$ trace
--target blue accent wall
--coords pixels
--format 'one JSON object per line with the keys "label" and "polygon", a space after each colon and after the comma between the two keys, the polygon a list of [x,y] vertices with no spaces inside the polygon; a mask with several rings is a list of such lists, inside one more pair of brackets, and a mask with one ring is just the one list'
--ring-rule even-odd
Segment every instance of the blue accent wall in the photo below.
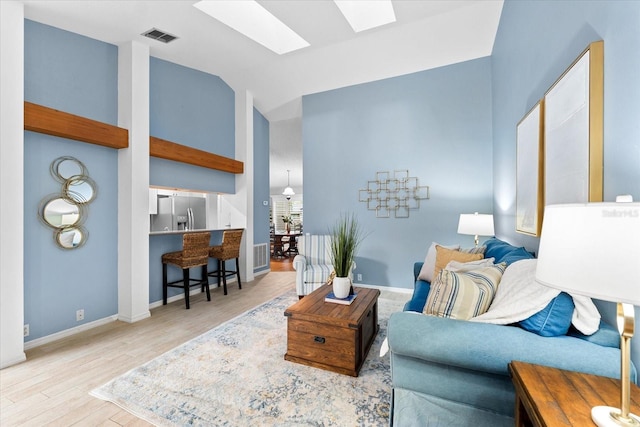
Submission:
{"label": "blue accent wall", "polygon": [[[25,323],[30,325],[28,341],[116,314],[117,308],[117,151],[112,149],[31,132],[25,132],[24,159],[24,285]],[[25,100],[111,124],[117,124],[117,47],[29,20],[25,20]],[[68,251],[57,247],[53,239],[53,230],[43,225],[37,215],[40,201],[51,193],[60,193],[61,185],[48,173],[51,162],[59,156],[72,156],[83,162],[98,188],[97,197],[88,207],[88,220],[84,224],[89,233],[86,245],[80,249]],[[77,309],[85,309],[85,321],[76,322]]]}
{"label": "blue accent wall", "polygon": [[[217,76],[152,57],[150,61],[150,134],[156,137],[230,158],[235,158],[235,92]],[[150,185],[225,193],[235,193],[235,174],[194,166],[188,164],[150,157]],[[164,253],[180,250],[182,246],[182,236],[166,235],[162,236],[150,236],[149,249],[149,303],[162,301],[162,267],[161,258]],[[182,280],[182,271],[174,266],[168,266],[168,281]],[[211,245],[220,244],[222,232],[212,232]],[[169,297],[184,292],[180,289],[170,288],[168,292]],[[194,268],[191,272],[192,277],[200,278],[201,272]],[[214,271],[214,262],[210,259],[209,270]]]}
{"label": "blue accent wall", "polygon": [[[494,205],[496,234],[516,244],[523,245],[532,250],[537,250],[538,239],[515,233],[515,125],[591,42],[604,40],[604,201],[614,201],[617,194],[631,194],[637,202],[640,198],[640,81],[640,1],[523,1],[505,0],[492,57],[493,76],[492,81],[494,148]],[[615,325],[615,305],[598,302],[599,310],[608,322]],[[632,340],[632,358],[636,366],[640,366],[640,339]],[[636,308],[636,319],[640,319],[640,309]],[[630,284],[630,288],[639,284]]]}
{"label": "blue accent wall", "polygon": [[[233,90],[217,76],[152,57],[150,61],[150,135],[156,137],[226,157],[235,159],[235,95]],[[150,185],[229,193],[235,193],[235,175],[228,173],[152,157],[150,161]]]}
{"label": "blue accent wall", "polygon": [[[444,244],[458,242],[473,246],[473,236],[456,235],[459,214],[476,212],[491,213],[493,196],[492,173],[491,63],[488,57],[441,68],[303,97],[303,137],[305,233],[324,234],[341,213],[355,213],[368,234],[357,256],[355,274],[362,274],[362,283],[409,288],[413,287],[413,262],[424,260],[428,247],[433,240]],[[359,190],[367,187],[367,182],[374,180],[378,171],[408,170],[411,177],[418,177],[420,185],[430,185],[430,199],[420,201],[420,209],[410,211],[409,218],[376,218],[376,213],[359,200]]]}
{"label": "blue accent wall", "polygon": [[[265,243],[269,244],[269,213],[270,207],[268,203],[265,207],[263,201],[270,201],[269,188],[270,188],[269,179],[269,149],[270,145],[269,134],[269,123],[265,118],[258,110],[254,108],[253,113],[254,147],[254,154],[253,158],[254,166],[253,174],[254,214],[253,224],[254,236],[254,245]],[[256,269],[255,272],[269,269],[269,263],[265,268]]]}

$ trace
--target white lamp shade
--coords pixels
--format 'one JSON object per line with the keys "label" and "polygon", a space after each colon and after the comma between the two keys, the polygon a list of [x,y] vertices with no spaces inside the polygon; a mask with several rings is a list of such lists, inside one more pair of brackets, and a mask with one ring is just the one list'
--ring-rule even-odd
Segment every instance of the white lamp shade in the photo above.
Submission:
{"label": "white lamp shade", "polygon": [[545,208],[537,265],[536,279],[539,283],[568,292],[608,301],[629,303],[635,305],[640,305],[640,203],[590,203],[584,204],[550,205]]}
{"label": "white lamp shade", "polygon": [[290,187],[289,186],[285,188],[282,194],[285,196],[291,196],[295,195],[295,194],[294,190]]}
{"label": "white lamp shade", "polygon": [[459,219],[458,230],[457,229],[458,234],[485,236],[494,236],[494,228],[493,215],[489,214],[480,214],[476,213],[474,214],[461,214]]}

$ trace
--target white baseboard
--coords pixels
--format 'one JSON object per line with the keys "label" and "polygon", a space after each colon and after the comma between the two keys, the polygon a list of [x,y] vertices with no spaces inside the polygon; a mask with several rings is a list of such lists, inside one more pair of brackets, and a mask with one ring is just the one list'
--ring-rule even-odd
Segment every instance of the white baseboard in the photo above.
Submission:
{"label": "white baseboard", "polygon": [[[62,331],[50,335],[25,342],[24,346],[24,350],[28,350],[87,330],[118,320],[118,314],[114,315]],[[382,290],[409,294],[413,293],[413,289],[387,286],[371,285],[360,283],[354,283],[354,286],[377,289]],[[168,298],[168,303],[184,299],[184,294],[182,293]],[[149,304],[149,310],[157,307],[162,306],[162,300]],[[200,293],[201,289],[194,289],[190,291],[190,295],[194,295]],[[256,275],[262,275],[271,271],[269,269],[256,273]],[[227,281],[228,285],[238,281],[234,278]],[[143,318],[150,317],[145,315]]]}
{"label": "white baseboard", "polygon": [[358,287],[371,288],[375,289],[401,293],[412,294],[414,289],[396,287],[388,286],[375,285],[371,285],[360,283],[353,283],[354,286]]}
{"label": "white baseboard", "polygon": [[101,319],[87,323],[43,337],[29,341],[24,343],[24,350],[28,350],[69,336],[74,335],[80,332],[88,330],[117,320],[117,314]]}

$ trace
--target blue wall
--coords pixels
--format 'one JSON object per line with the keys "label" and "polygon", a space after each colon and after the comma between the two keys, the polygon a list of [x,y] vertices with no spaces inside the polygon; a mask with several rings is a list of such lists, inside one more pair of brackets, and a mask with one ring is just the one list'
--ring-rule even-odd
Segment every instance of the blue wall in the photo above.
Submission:
{"label": "blue wall", "polygon": [[[230,158],[235,158],[235,95],[232,89],[217,76],[155,58],[150,57],[150,135]],[[162,159],[150,158],[150,184],[154,185],[215,192],[235,193],[235,175],[233,174]],[[149,303],[162,301],[162,268],[161,257],[163,253],[180,250],[182,246],[182,236],[167,235],[163,236],[150,236],[149,249]],[[168,266],[168,281],[174,281],[182,278],[182,271],[174,266]],[[219,244],[221,240],[221,232],[212,232],[212,244]],[[181,289],[169,288],[169,296],[183,293]],[[200,278],[200,271],[193,269],[191,273],[193,277]],[[214,271],[214,261],[210,260],[209,270]]]}
{"label": "blue wall", "polygon": [[[254,215],[253,223],[254,237],[254,244],[269,243],[269,211],[270,207],[268,203],[265,207],[263,201],[270,201],[269,186],[269,122],[254,108],[253,112],[254,148],[254,171],[253,183]],[[269,269],[269,263],[265,268],[256,269],[255,272]]]}
{"label": "blue wall", "polygon": [[[324,234],[341,212],[355,212],[368,234],[357,257],[355,274],[362,274],[362,283],[413,288],[412,268],[414,261],[423,261],[428,247],[434,240],[444,244],[458,242],[473,246],[473,236],[456,235],[459,213],[492,213],[492,194],[491,66],[489,57],[428,71],[303,97],[303,146],[305,213],[305,233]],[[367,181],[376,179],[376,171],[408,170],[410,176],[419,178],[420,185],[430,185],[430,199],[421,201],[419,210],[411,210],[409,218],[379,218],[359,200],[359,189],[367,188]]]}
{"label": "blue wall", "polygon": [[[515,233],[515,125],[592,41],[604,40],[605,72],[604,99],[604,201],[614,201],[617,194],[632,194],[635,200],[640,200],[640,69],[640,1],[516,1],[506,0],[504,6],[492,56],[493,76],[494,187],[494,209],[497,234],[513,243],[524,245],[533,250],[537,249],[538,239]],[[615,304],[598,303],[600,311],[609,322],[615,325]],[[632,357],[636,365],[640,367],[640,339],[632,340]],[[640,319],[640,309],[636,308],[636,319]]]}
{"label": "blue wall", "polygon": [[[230,158],[235,158],[235,95],[233,90],[219,77],[152,57],[150,61],[150,135],[184,145]],[[235,193],[235,175],[228,173],[152,157],[150,161],[150,184],[167,187],[229,193]]]}
{"label": "blue wall", "polygon": [[[25,323],[30,325],[28,341],[112,315],[117,314],[117,150],[25,131],[24,160],[24,261],[24,285]],[[67,112],[112,124],[117,124],[117,47],[31,21],[25,20],[25,100]],[[85,227],[90,235],[83,249],[67,251],[58,248],[54,243],[52,230],[39,222],[37,214],[40,201],[51,193],[60,193],[61,185],[48,173],[51,161],[61,156],[73,156],[84,163],[98,188],[97,197],[89,206]],[[77,323],[75,314],[78,309],[85,309],[85,320]]]}

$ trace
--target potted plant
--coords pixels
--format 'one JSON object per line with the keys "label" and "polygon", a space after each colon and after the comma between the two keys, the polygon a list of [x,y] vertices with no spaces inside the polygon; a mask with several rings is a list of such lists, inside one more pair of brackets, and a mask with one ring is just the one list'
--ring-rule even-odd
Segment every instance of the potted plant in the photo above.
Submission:
{"label": "potted plant", "polygon": [[333,289],[334,295],[338,298],[346,298],[351,292],[351,283],[350,274],[352,269],[355,268],[355,257],[360,244],[365,237],[355,215],[352,214],[348,215],[341,215],[330,230],[331,239],[330,248],[330,260],[335,272],[335,277],[333,280]]}
{"label": "potted plant", "polygon": [[282,220],[285,225],[286,232],[289,233],[290,231],[290,225],[292,221],[292,220],[291,216],[282,216]]}

